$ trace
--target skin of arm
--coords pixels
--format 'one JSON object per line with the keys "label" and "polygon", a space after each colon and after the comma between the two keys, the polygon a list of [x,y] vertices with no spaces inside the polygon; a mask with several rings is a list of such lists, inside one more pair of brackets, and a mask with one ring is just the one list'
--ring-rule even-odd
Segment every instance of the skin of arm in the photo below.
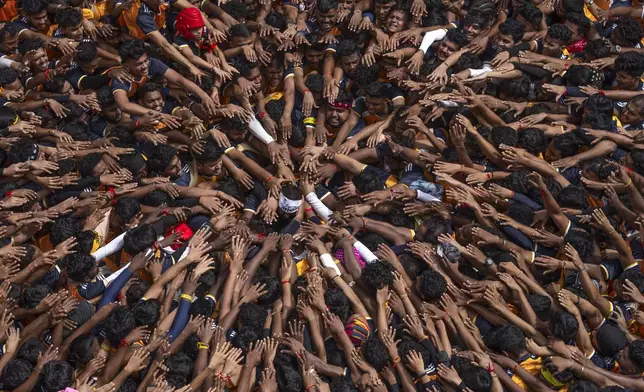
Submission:
{"label": "skin of arm", "polygon": [[190,69],[195,66],[185,57],[171,44],[167,40],[158,30],[156,30],[151,32],[147,35],[151,42],[162,49],[164,53],[177,62],[181,64]]}

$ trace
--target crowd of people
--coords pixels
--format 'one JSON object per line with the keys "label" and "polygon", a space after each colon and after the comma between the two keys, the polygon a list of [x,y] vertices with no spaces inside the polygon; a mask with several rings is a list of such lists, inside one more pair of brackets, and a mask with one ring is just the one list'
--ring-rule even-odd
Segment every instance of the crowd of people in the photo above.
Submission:
{"label": "crowd of people", "polygon": [[0,390],[20,392],[354,392],[611,392],[644,391],[644,7],[625,0],[169,0],[1,0],[0,13]]}

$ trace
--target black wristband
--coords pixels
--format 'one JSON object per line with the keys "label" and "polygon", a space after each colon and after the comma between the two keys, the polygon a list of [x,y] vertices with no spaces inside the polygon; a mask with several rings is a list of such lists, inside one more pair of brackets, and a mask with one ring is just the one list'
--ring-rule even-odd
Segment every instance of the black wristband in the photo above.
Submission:
{"label": "black wristband", "polygon": [[463,391],[468,387],[466,386],[464,381],[460,381],[462,382],[456,386],[456,389],[459,391]]}

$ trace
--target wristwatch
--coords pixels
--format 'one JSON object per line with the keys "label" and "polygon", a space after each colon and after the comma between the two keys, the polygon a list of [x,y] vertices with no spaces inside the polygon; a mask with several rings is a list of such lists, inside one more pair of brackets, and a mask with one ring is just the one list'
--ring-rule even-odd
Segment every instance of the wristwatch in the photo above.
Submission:
{"label": "wristwatch", "polygon": [[493,260],[491,258],[487,257],[485,260],[484,264],[486,268],[490,267],[493,263]]}

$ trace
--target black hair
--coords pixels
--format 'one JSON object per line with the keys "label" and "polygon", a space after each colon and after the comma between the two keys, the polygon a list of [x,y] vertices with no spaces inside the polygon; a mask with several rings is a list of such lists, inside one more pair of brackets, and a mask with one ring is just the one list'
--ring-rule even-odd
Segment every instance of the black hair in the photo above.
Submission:
{"label": "black hair", "polygon": [[530,23],[534,26],[539,26],[543,18],[543,12],[536,7],[532,2],[523,2],[523,3],[519,10],[519,14],[522,16]]}
{"label": "black hair", "polygon": [[134,392],[136,391],[138,387],[138,383],[136,381],[133,376],[129,376],[128,379],[127,377],[116,392]]}
{"label": "black hair", "polygon": [[632,162],[633,168],[638,174],[643,175],[644,175],[644,149],[639,149],[635,148],[630,151],[630,155],[632,159]]}
{"label": "black hair", "polygon": [[633,46],[638,45],[643,37],[643,32],[641,24],[637,21],[628,17],[619,18],[613,31],[613,34],[618,34],[623,41],[629,42]]}
{"label": "black hair", "polygon": [[317,3],[317,8],[319,12],[326,13],[338,8],[338,5],[337,0],[319,0]]}
{"label": "black hair", "polygon": [[276,366],[276,379],[279,392],[300,392],[303,388],[303,381],[300,375],[300,372],[294,368],[290,366]]}
{"label": "black hair", "polygon": [[579,254],[582,260],[585,260],[589,257],[593,255],[594,251],[594,244],[592,236],[584,230],[580,228],[573,228],[565,235],[564,239],[566,243],[570,243],[575,249]]}
{"label": "black hair", "polygon": [[376,260],[365,265],[360,278],[364,285],[369,289],[375,291],[393,283],[393,267],[388,263],[380,260]]}
{"label": "black hair", "polygon": [[[90,136],[88,132],[86,123],[78,120],[73,120],[73,121],[66,123],[61,130],[62,131],[70,135],[74,140],[78,140],[89,141]],[[101,158],[101,154],[95,154],[99,156],[99,161]]]}
{"label": "black hair", "polygon": [[57,11],[55,17],[56,23],[61,27],[69,27],[78,26],[81,22],[84,19],[80,10],[76,8],[64,8]]}
{"label": "black hair", "polygon": [[372,365],[377,371],[381,371],[383,368],[389,364],[390,358],[387,350],[385,345],[378,339],[374,338],[370,338],[363,342],[362,347],[362,352],[366,361]]}
{"label": "black hair", "polygon": [[557,201],[561,207],[568,208],[579,209],[583,209],[587,208],[588,204],[587,197],[588,195],[586,189],[582,187],[573,185],[571,184],[561,190],[557,198]]}
{"label": "black hair", "polygon": [[167,192],[160,190],[153,190],[145,195],[142,199],[141,202],[143,205],[157,207],[164,203],[168,204],[172,202],[172,198]]}
{"label": "black hair", "polygon": [[146,223],[127,232],[124,238],[124,244],[123,249],[129,254],[133,256],[152,246],[158,236],[153,226]]}
{"label": "black hair", "polygon": [[45,352],[47,348],[44,343],[39,340],[35,338],[31,338],[25,342],[18,350],[16,358],[23,359],[29,362],[33,366],[35,366],[41,354]]}
{"label": "black hair", "polygon": [[169,145],[163,144],[157,144],[152,150],[148,159],[148,163],[150,170],[156,172],[161,173],[171,164],[172,160],[177,154],[177,150]]}
{"label": "black hair", "polygon": [[14,82],[18,79],[18,73],[14,70],[10,68],[1,68],[0,71],[0,87],[3,87],[8,85]]}
{"label": "black hair", "polygon": [[83,157],[79,162],[78,165],[79,174],[83,177],[89,177],[93,176],[93,170],[99,163],[102,159],[102,155],[99,153],[93,153]]}
{"label": "black hair", "polygon": [[596,39],[588,41],[584,48],[583,53],[586,60],[598,59],[599,58],[609,57],[611,52],[611,48],[609,44],[605,40],[601,39]]}
{"label": "black hair", "polygon": [[525,31],[524,25],[520,23],[515,19],[509,18],[504,22],[499,25],[499,33],[506,35],[510,35],[515,43],[518,43],[522,38]]}
{"label": "black hair", "polygon": [[56,219],[52,225],[49,237],[50,241],[54,247],[69,238],[74,236],[82,230],[82,222],[78,219],[69,216],[67,217],[63,217]]}
{"label": "black hair", "polygon": [[527,128],[518,133],[518,142],[520,146],[530,153],[534,155],[538,155],[544,153],[547,148],[548,140],[543,130],[536,128]]}
{"label": "black hair", "polygon": [[272,100],[268,102],[265,106],[265,110],[272,120],[276,122],[279,122],[285,107],[286,103],[284,99],[280,99],[278,100]]}
{"label": "black hair", "polygon": [[491,142],[497,147],[502,144],[515,147],[518,146],[518,135],[516,130],[510,127],[504,126],[494,126],[491,131]]}
{"label": "black hair", "polygon": [[574,376],[571,369],[567,368],[563,370],[559,371],[558,367],[554,364],[551,357],[545,357],[542,363],[542,367],[547,370],[551,372],[556,379],[561,383],[567,383],[572,380]]}
{"label": "black hair", "polygon": [[562,158],[569,157],[577,154],[578,151],[582,144],[582,143],[578,136],[573,133],[565,133],[567,134],[558,135],[552,138],[551,146],[561,153]]}
{"label": "black hair", "polygon": [[84,334],[73,340],[70,346],[68,359],[72,364],[77,365],[83,365],[90,361],[93,357],[93,346],[95,342],[95,338],[90,334]]}
{"label": "black hair", "polygon": [[357,191],[362,195],[375,191],[384,189],[385,184],[378,171],[368,165],[362,172],[352,178],[352,182],[353,182],[355,186]]}
{"label": "black hair", "polygon": [[150,284],[145,281],[141,280],[137,280],[130,285],[125,295],[126,299],[126,303],[130,306],[135,305],[138,301],[142,299],[145,294],[150,287]]}
{"label": "black hair", "polygon": [[447,283],[443,275],[431,268],[429,268],[422,272],[417,281],[417,288],[421,297],[426,301],[432,301],[440,299],[446,290],[447,286]]}
{"label": "black hair", "polygon": [[499,92],[503,93],[508,99],[517,99],[528,100],[531,93],[531,86],[532,82],[529,77],[525,75],[515,79],[508,80],[500,85]]}
{"label": "black hair", "polygon": [[10,22],[9,23],[5,23],[1,30],[0,31],[0,40],[4,40],[7,37],[11,37],[16,36],[20,31],[21,29],[16,22]]}
{"label": "black hair", "polygon": [[129,40],[126,40],[120,45],[119,50],[119,55],[124,63],[129,60],[137,60],[146,53],[146,47],[144,42],[138,39],[133,39]]}
{"label": "black hair", "polygon": [[628,345],[628,341],[624,332],[618,327],[609,323],[604,323],[601,327],[596,330],[596,334],[597,348],[600,355],[608,357],[615,357],[622,349]]}
{"label": "black hair", "polygon": [[21,9],[24,14],[28,15],[40,13],[46,9],[46,2],[43,0],[20,0],[19,4]]}
{"label": "black hair", "polygon": [[644,54],[636,52],[626,52],[619,55],[615,61],[615,70],[618,72],[625,72],[632,76],[636,77],[640,77],[644,71]]}
{"label": "black hair", "polygon": [[254,280],[254,284],[258,284],[257,283],[265,285],[265,289],[266,293],[259,297],[257,301],[258,304],[264,306],[272,305],[275,301],[281,297],[281,287],[278,278],[274,276],[265,276],[255,281]]}
{"label": "black hair", "polygon": [[549,319],[550,317],[552,307],[552,303],[550,298],[546,296],[535,294],[529,294],[525,297],[527,297],[528,302],[534,311],[537,316],[540,320],[545,321]]}
{"label": "black hair", "polygon": [[330,311],[338,316],[344,323],[349,316],[351,309],[348,299],[342,290],[334,287],[327,290],[324,295],[325,302]]}
{"label": "black hair", "polygon": [[575,338],[579,325],[577,319],[569,313],[565,311],[559,311],[551,314],[549,325],[549,330],[553,335],[567,344]]}
{"label": "black hair", "polygon": [[483,62],[478,55],[468,52],[464,52],[457,61],[452,68],[454,73],[457,73],[467,69],[479,69],[483,67]]}
{"label": "black hair", "polygon": [[519,328],[512,324],[508,324],[502,326],[496,327],[489,331],[483,338],[486,345],[490,348],[496,351],[501,352],[505,351],[506,352],[511,353],[517,356],[521,354],[525,351],[525,335]]}
{"label": "black hair", "polygon": [[255,329],[262,329],[266,319],[267,315],[267,310],[261,306],[257,304],[251,303],[245,303],[240,306],[238,321],[244,326],[248,326]]}
{"label": "black hair", "polygon": [[161,306],[160,302],[156,299],[147,299],[149,300],[141,301],[137,302],[131,309],[134,316],[135,320],[137,326],[154,326],[159,319],[161,312]]}
{"label": "black hair", "polygon": [[13,124],[16,119],[17,114],[14,110],[8,107],[4,106],[0,107],[0,128],[6,128]]}
{"label": "black hair", "polygon": [[232,343],[236,347],[241,349],[246,353],[249,349],[251,344],[261,338],[256,329],[248,326],[242,326],[237,332]]}
{"label": "black hair", "polygon": [[466,34],[460,29],[450,29],[447,33],[445,38],[455,44],[459,49],[465,46],[469,43],[469,41]]}
{"label": "black hair", "polygon": [[564,77],[567,86],[581,86],[590,85],[593,81],[593,70],[589,67],[581,65],[572,65],[566,73]]}
{"label": "black hair", "polygon": [[214,311],[214,307],[213,302],[206,298],[201,297],[198,298],[191,304],[189,314],[193,316],[200,315],[206,317],[210,317]]}
{"label": "black hair", "polygon": [[24,383],[30,376],[33,370],[33,365],[23,359],[16,358],[10,360],[2,370],[2,386],[4,390],[14,390]]}
{"label": "black hair", "polygon": [[569,392],[599,392],[600,388],[597,384],[589,380],[581,379],[573,381],[570,385],[568,389]]}
{"label": "black hair", "polygon": [[508,210],[506,214],[511,218],[521,224],[528,226],[532,224],[534,216],[534,211],[528,206],[524,204],[520,203],[511,203]]}
{"label": "black hair", "polygon": [[572,33],[568,27],[562,24],[557,23],[552,25],[548,29],[548,36],[554,39],[560,40],[565,44],[567,44],[571,38]]}
{"label": "black hair", "polygon": [[49,362],[44,365],[40,376],[39,383],[42,392],[56,392],[65,389],[67,386],[72,385],[74,378],[74,369],[68,362],[59,360]]}
{"label": "black hair", "polygon": [[578,26],[579,35],[584,36],[590,27],[590,20],[582,13],[576,12],[566,13],[566,20],[569,21]]}
{"label": "black hair", "polygon": [[613,101],[601,94],[593,94],[587,98],[584,102],[584,108],[591,112],[601,113],[605,115],[612,116],[614,107],[613,105]]}
{"label": "black hair", "polygon": [[99,88],[96,92],[97,100],[102,107],[109,105],[115,104],[115,101],[112,93],[110,88],[106,86]]}
{"label": "black hair", "polygon": [[24,308],[28,309],[32,309],[36,307],[47,295],[51,293],[51,289],[48,285],[40,284],[39,285],[31,286],[26,287],[22,293],[21,303]]}
{"label": "black hair", "polygon": [[561,4],[566,13],[573,12],[583,12],[584,5],[584,1],[582,0],[562,0]]}
{"label": "black hair", "polygon": [[187,378],[192,376],[193,368],[193,362],[184,352],[179,352],[168,357],[165,361],[165,365],[170,369],[170,373],[177,374]]}
{"label": "black hair", "polygon": [[623,281],[628,280],[636,286],[639,291],[644,291],[644,275],[639,269],[629,268],[622,272],[619,276],[619,280]]}
{"label": "black hair", "polygon": [[132,221],[141,211],[140,203],[137,199],[132,197],[125,196],[119,198],[114,205],[114,213],[121,219],[123,223],[128,223]]}
{"label": "black hair", "polygon": [[221,5],[221,8],[228,14],[232,17],[237,20],[241,19],[243,17],[245,18],[248,13],[248,8],[244,2],[238,0],[234,0]]}
{"label": "black hair", "polygon": [[640,339],[631,342],[628,346],[629,350],[628,351],[628,356],[631,361],[635,364],[640,372],[644,369],[644,340]]}
{"label": "black hair", "polygon": [[89,275],[96,263],[95,259],[90,254],[76,253],[72,253],[62,258],[59,263],[60,267],[65,270],[70,278],[78,282],[84,282],[88,277],[92,278],[94,277]]}
{"label": "black hair", "polygon": [[230,27],[229,32],[231,38],[236,37],[251,37],[252,33],[251,32],[246,24],[240,24],[242,23],[238,24],[237,24]]}
{"label": "black hair", "polygon": [[112,346],[117,347],[120,343],[132,330],[136,328],[136,323],[134,315],[131,310],[123,307],[118,307],[113,310],[104,323],[104,329],[106,338]]}
{"label": "black hair", "polygon": [[343,40],[338,46],[337,52],[337,56],[343,57],[351,55],[356,54],[360,55],[361,50],[358,44],[353,40]]}
{"label": "black hair", "polygon": [[28,38],[23,40],[19,41],[18,48],[19,53],[25,56],[28,52],[33,51],[40,49],[44,47],[44,41],[39,38]]}

